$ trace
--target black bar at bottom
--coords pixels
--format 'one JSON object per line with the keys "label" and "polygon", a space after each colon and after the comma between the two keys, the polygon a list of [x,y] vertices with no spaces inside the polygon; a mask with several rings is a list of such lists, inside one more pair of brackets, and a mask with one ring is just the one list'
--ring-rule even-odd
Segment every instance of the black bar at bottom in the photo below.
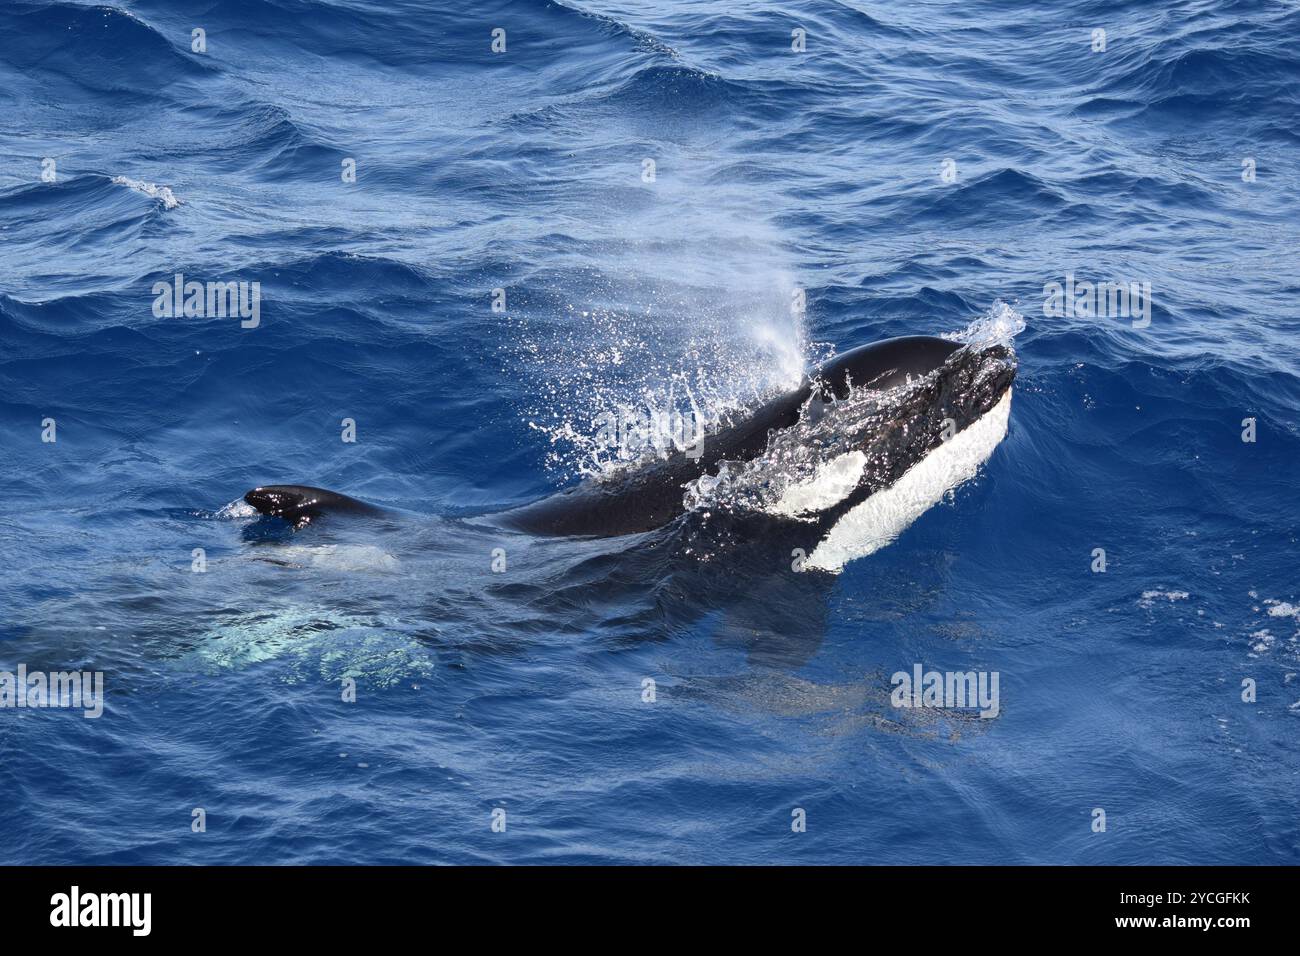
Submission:
{"label": "black bar at bottom", "polygon": [[9,943],[35,934],[52,940],[75,933],[78,942],[138,938],[214,943],[284,938],[337,945],[352,939],[373,944],[375,929],[426,935],[447,920],[489,931],[526,931],[566,926],[579,937],[589,916],[625,923],[631,936],[681,931],[683,919],[730,924],[741,936],[781,922],[826,930],[833,920],[862,939],[971,936],[986,941],[1037,938],[1047,929],[1068,938],[1123,937],[1184,939],[1196,935],[1230,944],[1260,930],[1277,934],[1291,924],[1296,870],[1284,867],[992,868],[595,868],[236,867],[220,868],[15,867],[0,870],[0,920]]}

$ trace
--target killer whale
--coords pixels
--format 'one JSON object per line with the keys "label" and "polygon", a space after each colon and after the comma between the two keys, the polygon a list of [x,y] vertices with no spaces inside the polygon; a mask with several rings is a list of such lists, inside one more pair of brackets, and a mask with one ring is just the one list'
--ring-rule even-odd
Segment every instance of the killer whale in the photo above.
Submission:
{"label": "killer whale", "polygon": [[[764,453],[773,434],[821,417],[833,404],[863,390],[897,397],[850,438],[862,451],[859,472],[836,500],[825,503],[813,521],[789,517],[813,546],[835,523],[877,493],[890,487],[944,443],[986,415],[1008,395],[1017,368],[1013,351],[999,344],[979,349],[932,336],[905,336],[863,345],[835,356],[804,377],[799,386],[765,403],[741,420],[706,435],[695,458],[679,450],[604,480],[591,479],[544,499],[488,517],[496,526],[533,535],[611,537],[648,532],[668,524],[685,511],[685,488],[691,481],[716,474],[724,462],[747,462]],[[254,487],[243,500],[261,514],[280,517],[300,528],[326,513],[380,514],[382,509],[339,493],[300,484]]]}
{"label": "killer whale", "polygon": [[851,384],[883,390],[936,370],[960,345],[944,339],[914,335],[864,345],[831,359],[794,389],[767,402],[743,420],[703,440],[701,456],[693,459],[681,453],[651,462],[616,481],[588,481],[550,497],[499,515],[499,520],[507,526],[537,534],[611,536],[650,531],[667,523],[683,511],[683,487],[690,481],[715,472],[722,461],[748,461],[765,451],[770,433],[794,426],[811,400],[810,414],[818,414],[820,403],[847,396]]}

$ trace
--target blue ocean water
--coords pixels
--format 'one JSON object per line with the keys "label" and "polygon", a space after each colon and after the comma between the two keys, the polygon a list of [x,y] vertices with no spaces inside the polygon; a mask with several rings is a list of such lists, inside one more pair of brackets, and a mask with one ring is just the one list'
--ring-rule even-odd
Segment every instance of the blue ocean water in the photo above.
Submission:
{"label": "blue ocean water", "polygon": [[[1299,518],[1300,5],[1289,2],[845,2],[400,3],[363,0],[173,0],[105,5],[11,0],[0,7],[0,670],[103,671],[106,712],[0,709],[0,859],[7,863],[1294,863],[1300,860],[1300,585],[1295,560]],[[749,405],[828,352],[898,334],[947,334],[1022,316],[1010,430],[982,471],[884,548],[833,575],[795,574],[749,542],[699,561],[674,533],[598,541],[538,540],[491,531],[473,517],[537,498],[595,468],[577,434],[598,410],[683,381],[712,409]],[[279,528],[226,507],[254,484],[318,484],[412,513],[403,521]],[[998,716],[891,707],[891,674],[914,666],[1000,674]],[[185,279],[261,283],[256,328],[230,317],[156,317],[154,284]],[[1045,313],[1045,285],[1073,281],[1150,283],[1150,318]]]}

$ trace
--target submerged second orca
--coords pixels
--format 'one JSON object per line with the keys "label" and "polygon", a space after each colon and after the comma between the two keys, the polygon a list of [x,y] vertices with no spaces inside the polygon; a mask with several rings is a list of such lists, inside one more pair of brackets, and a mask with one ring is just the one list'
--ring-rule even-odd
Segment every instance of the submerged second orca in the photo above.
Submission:
{"label": "submerged second orca", "polygon": [[[538,502],[498,514],[491,519],[500,526],[539,535],[611,537],[650,531],[664,526],[686,511],[685,494],[688,483],[717,474],[726,462],[749,462],[765,453],[774,434],[820,418],[836,403],[852,394],[879,393],[883,405],[848,437],[853,451],[848,485],[832,500],[819,502],[813,524],[818,535],[877,493],[894,485],[914,466],[997,407],[1009,392],[1016,368],[1013,352],[999,344],[980,349],[932,336],[907,336],[877,342],[846,351],[820,366],[796,388],[765,403],[743,419],[704,437],[702,448],[694,458],[681,450],[601,480],[591,479]],[[281,517],[299,527],[326,513],[380,513],[381,509],[341,494],[302,485],[273,485],[251,489],[243,499],[261,514]]]}

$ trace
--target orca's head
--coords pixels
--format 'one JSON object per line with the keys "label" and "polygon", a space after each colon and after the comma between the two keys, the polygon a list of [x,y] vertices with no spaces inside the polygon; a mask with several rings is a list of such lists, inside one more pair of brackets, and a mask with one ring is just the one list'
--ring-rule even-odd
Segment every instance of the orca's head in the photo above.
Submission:
{"label": "orca's head", "polygon": [[297,485],[273,485],[256,487],[244,495],[244,501],[261,514],[281,518],[300,528],[325,513],[373,514],[380,513],[380,509],[344,495],[316,487]]}
{"label": "orca's head", "polygon": [[259,486],[244,494],[244,501],[261,514],[274,517],[279,517],[296,524],[304,517],[314,499],[313,489],[297,486]]}
{"label": "orca's head", "polygon": [[[938,421],[953,419],[961,429],[994,407],[1008,391],[1016,375],[1016,358],[1011,348],[998,344],[977,347],[930,336],[907,336],[876,342],[844,352],[823,364],[811,375],[815,394],[824,401],[846,398],[851,388],[885,391],[910,383],[919,386],[908,394],[900,395],[895,406],[900,419]],[[913,436],[928,433],[929,428],[913,429]]]}
{"label": "orca's head", "polygon": [[846,398],[851,386],[858,388],[888,389],[912,379],[923,378],[942,366],[949,357],[961,347],[960,343],[929,336],[905,336],[864,345],[839,354],[819,367],[811,377],[821,385],[822,398],[829,399],[832,392],[836,398]]}

